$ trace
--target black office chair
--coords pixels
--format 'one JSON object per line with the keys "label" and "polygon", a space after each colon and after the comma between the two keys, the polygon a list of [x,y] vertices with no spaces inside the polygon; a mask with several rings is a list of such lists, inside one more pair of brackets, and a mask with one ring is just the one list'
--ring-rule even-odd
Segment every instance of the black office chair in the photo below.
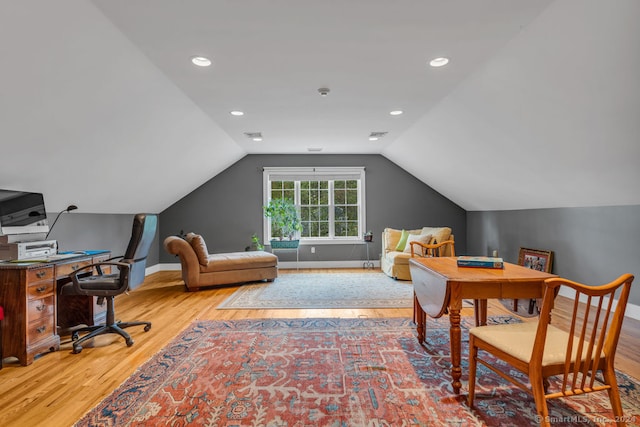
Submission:
{"label": "black office chair", "polygon": [[[145,325],[144,332],[149,331],[151,327],[151,322],[119,322],[115,321],[114,297],[144,282],[146,261],[151,244],[155,236],[157,225],[157,215],[137,214],[134,219],[131,239],[123,257],[118,257],[83,267],[70,274],[71,282],[64,285],[61,289],[61,295],[74,295],[97,296],[99,301],[105,299],[107,303],[106,320],[104,325],[82,327],[72,332],[73,353],[80,353],[82,349],[82,343],[99,335],[103,334],[116,333],[125,338],[127,346],[133,345],[134,341],[123,329],[132,326]],[[117,271],[111,274],[103,274],[102,268],[108,266]],[[97,274],[93,275],[89,274],[93,269],[97,269]],[[88,332],[88,334],[79,338],[79,333]]]}

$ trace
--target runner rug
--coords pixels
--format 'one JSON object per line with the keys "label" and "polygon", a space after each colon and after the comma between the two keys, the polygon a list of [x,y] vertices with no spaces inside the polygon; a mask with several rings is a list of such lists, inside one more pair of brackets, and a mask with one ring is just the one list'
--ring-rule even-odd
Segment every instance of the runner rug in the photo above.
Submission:
{"label": "runner rug", "polygon": [[[411,320],[396,319],[286,319],[195,322],[141,367],[107,398],[77,422],[77,426],[334,426],[536,426],[533,397],[479,365],[476,408],[470,411],[465,402],[467,376],[463,374],[463,394],[455,395],[450,386],[448,319],[428,320],[427,350],[418,344]],[[592,393],[578,398],[550,401],[549,406],[554,425],[594,426],[603,417],[612,418],[606,393]],[[638,383],[621,373],[618,377],[625,415],[633,417],[640,415]],[[491,323],[513,322],[513,317],[490,318]],[[463,318],[463,339],[472,320]]]}
{"label": "runner rug", "polygon": [[217,308],[222,309],[276,309],[299,308],[407,308],[413,306],[413,287],[410,281],[397,281],[380,272],[368,272],[356,273],[293,273],[281,275],[272,282],[248,284],[242,286]]}

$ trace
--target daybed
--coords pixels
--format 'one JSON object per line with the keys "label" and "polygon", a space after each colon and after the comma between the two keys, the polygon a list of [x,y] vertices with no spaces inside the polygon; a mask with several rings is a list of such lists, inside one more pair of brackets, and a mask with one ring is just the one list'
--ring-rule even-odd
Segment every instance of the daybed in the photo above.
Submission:
{"label": "daybed", "polygon": [[[451,243],[443,246],[439,256],[452,256],[455,254],[454,243],[454,237],[451,233],[451,228],[447,227],[425,227],[421,229],[403,230],[389,228],[385,228],[382,234],[382,245],[381,268],[383,272],[394,279],[403,280],[411,280],[409,268],[409,260],[411,257],[411,247],[410,242],[415,241],[425,245],[431,245],[438,244],[450,241]],[[416,246],[414,249],[419,250]]]}
{"label": "daybed", "polygon": [[189,233],[185,239],[175,236],[169,236],[164,241],[164,246],[167,252],[179,256],[182,270],[182,277],[188,291],[196,291],[206,287],[215,287],[241,283],[266,280],[273,281],[277,276],[277,263],[278,259],[274,254],[262,251],[253,251],[209,254],[204,239],[200,235]]}

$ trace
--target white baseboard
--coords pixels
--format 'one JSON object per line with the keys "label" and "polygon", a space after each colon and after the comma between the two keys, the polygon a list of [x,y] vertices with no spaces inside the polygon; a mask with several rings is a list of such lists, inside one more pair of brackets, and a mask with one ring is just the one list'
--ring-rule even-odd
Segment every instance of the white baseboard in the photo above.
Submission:
{"label": "white baseboard", "polygon": [[[625,312],[625,316],[636,320],[640,320],[640,306],[631,303],[627,303],[627,306]],[[566,287],[560,289],[559,295],[566,297],[570,299],[574,299],[575,295],[572,289],[567,289]],[[581,302],[586,302],[585,300]]]}
{"label": "white baseboard", "polygon": [[[364,268],[367,261],[359,261],[356,260],[352,261],[301,261],[297,263],[295,261],[279,262],[278,264],[278,268],[283,269],[311,268],[323,269],[334,268]],[[163,263],[146,269],[146,274],[151,274],[149,269],[158,267],[152,272],[161,271],[178,271],[182,268],[180,263]],[[374,261],[370,261],[373,265],[374,268],[380,268],[380,263],[379,259]]]}

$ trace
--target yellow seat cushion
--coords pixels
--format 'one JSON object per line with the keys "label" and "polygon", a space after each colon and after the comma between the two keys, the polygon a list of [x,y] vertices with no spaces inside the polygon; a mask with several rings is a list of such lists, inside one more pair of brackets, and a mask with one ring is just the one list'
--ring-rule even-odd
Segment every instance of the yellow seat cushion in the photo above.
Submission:
{"label": "yellow seat cushion", "polygon": [[[470,329],[469,333],[479,338],[498,349],[503,351],[524,362],[530,361],[538,326],[538,322],[522,322],[524,323],[513,324],[481,326]],[[544,355],[543,356],[542,365],[546,366],[564,363],[566,357],[567,345],[569,341],[569,334],[550,324],[547,330],[547,336]],[[573,347],[574,355],[577,350],[578,340],[574,336],[574,343]],[[583,360],[586,355],[586,349],[584,349]]]}

